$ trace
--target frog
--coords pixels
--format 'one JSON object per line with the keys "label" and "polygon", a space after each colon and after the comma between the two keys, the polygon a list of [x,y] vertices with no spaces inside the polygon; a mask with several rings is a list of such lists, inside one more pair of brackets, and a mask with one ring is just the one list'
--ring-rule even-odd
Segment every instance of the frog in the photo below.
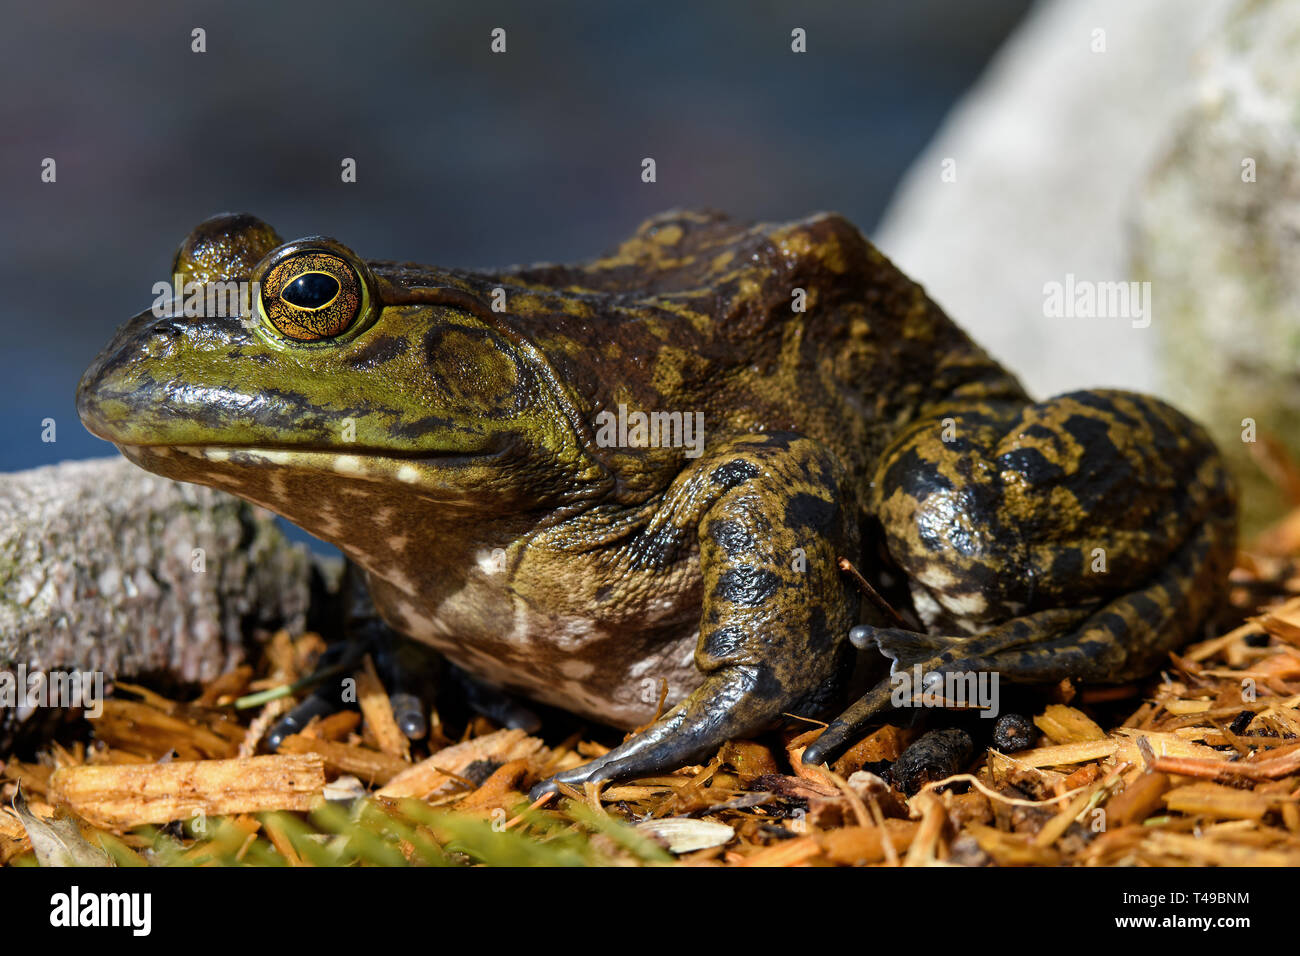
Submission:
{"label": "frog", "polygon": [[1220,607],[1236,547],[1235,485],[1206,430],[1158,398],[1120,389],[1077,390],[1038,402],[843,216],[823,212],[790,222],[747,222],[710,211],[677,210],[652,217],[612,250],[584,262],[473,269],[366,260],[332,237],[285,240],[256,216],[226,213],[203,222],[182,242],[171,267],[179,289],[251,288],[246,308],[149,308],[121,326],[78,383],[77,408],[84,426],[151,473],[222,489],[271,510],[339,548],[357,575],[358,621],[431,648],[494,693],[553,706],[628,732],[621,744],[539,783],[532,794],[660,773],[707,759],[728,741],[806,720],[824,728],[799,759],[820,767],[900,706],[894,674],[993,674],[1014,684],[1123,683],[1149,673],[1200,632]]}

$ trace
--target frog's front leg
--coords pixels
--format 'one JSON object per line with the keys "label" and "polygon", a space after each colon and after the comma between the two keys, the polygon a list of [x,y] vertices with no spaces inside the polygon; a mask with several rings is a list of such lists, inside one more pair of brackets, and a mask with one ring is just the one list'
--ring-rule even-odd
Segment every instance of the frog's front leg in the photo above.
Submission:
{"label": "frog's front leg", "polygon": [[667,524],[696,535],[704,597],[695,662],[704,677],[702,684],[658,721],[597,760],[560,774],[534,788],[534,799],[557,786],[651,774],[705,757],[728,740],[762,731],[787,713],[811,716],[823,711],[841,692],[849,646],[845,636],[857,618],[859,598],[837,569],[838,556],[853,552],[856,542],[855,507],[844,500],[844,474],[829,450],[807,438],[789,433],[741,436],[703,459],[673,487],[641,541],[663,540]]}
{"label": "frog's front leg", "polygon": [[[909,577],[914,603],[929,633],[859,627],[853,643],[877,649],[908,673],[987,675],[1014,682],[1124,681],[1147,673],[1196,633],[1222,594],[1235,549],[1235,497],[1224,463],[1204,430],[1161,401],[1133,393],[1100,390],[1071,393],[1036,405],[995,404],[948,409],[917,423],[886,450],[876,475],[873,509],[881,523],[891,558]],[[892,701],[893,684],[879,684],[828,727],[802,758],[814,765],[830,757]]]}

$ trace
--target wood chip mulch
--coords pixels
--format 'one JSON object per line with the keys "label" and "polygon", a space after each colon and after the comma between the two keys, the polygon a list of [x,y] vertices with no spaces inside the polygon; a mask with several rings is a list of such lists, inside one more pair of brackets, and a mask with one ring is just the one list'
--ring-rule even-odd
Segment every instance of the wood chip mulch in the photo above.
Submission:
{"label": "wood chip mulch", "polygon": [[[34,761],[4,759],[0,772],[0,865],[166,865],[857,865],[1300,866],[1300,509],[1244,550],[1232,575],[1233,626],[1172,656],[1165,671],[1140,686],[1056,688],[1035,713],[1020,751],[981,750],[957,772],[907,795],[889,780],[891,766],[920,731],[890,723],[870,733],[828,769],[804,768],[796,757],[821,728],[727,744],[710,762],[663,775],[575,790],[530,805],[526,795],[533,782],[605,752],[608,746],[584,735],[551,742],[478,719],[451,738],[435,711],[432,738],[413,747],[401,734],[369,661],[358,673],[359,708],[315,721],[273,755],[258,754],[257,741],[294,698],[273,693],[310,673],[323,644],[316,635],[275,635],[259,663],[224,674],[187,702],[164,698],[144,687],[118,682],[85,743],[49,742]],[[237,711],[235,700],[269,690],[269,702]]]}

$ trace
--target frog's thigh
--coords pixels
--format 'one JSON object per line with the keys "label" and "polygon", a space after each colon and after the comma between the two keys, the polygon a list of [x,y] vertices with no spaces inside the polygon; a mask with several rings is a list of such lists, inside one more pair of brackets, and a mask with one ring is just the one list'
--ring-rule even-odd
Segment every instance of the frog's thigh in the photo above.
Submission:
{"label": "frog's thigh", "polygon": [[705,676],[701,686],[657,722],[595,762],[558,776],[557,781],[570,783],[649,774],[706,756],[727,740],[764,730],[784,713],[819,711],[840,690],[848,629],[856,620],[858,598],[838,570],[837,559],[851,550],[856,527],[846,516],[838,491],[842,475],[831,453],[806,437],[783,433],[739,437],[694,468],[667,520],[693,523],[698,538],[704,597],[696,663]]}
{"label": "frog's thigh", "polygon": [[[859,643],[876,646],[898,666],[932,671],[991,672],[1011,682],[1046,682],[1069,678],[1091,681],[1122,681],[1149,671],[1196,632],[1221,595],[1235,547],[1235,499],[1230,480],[1217,450],[1199,427],[1161,401],[1124,391],[1077,392],[1024,408],[976,408],[965,422],[960,411],[918,426],[888,451],[878,476],[879,508],[891,554],[909,576],[916,603],[931,633],[864,629]],[[874,689],[832,724],[804,758],[816,762],[828,756],[891,701],[888,682]]]}
{"label": "frog's thigh", "polygon": [[918,613],[930,632],[978,634],[1011,619],[1051,608],[1098,606],[1121,595],[1145,588],[1204,526],[1211,525],[1215,557],[1232,548],[1235,524],[1233,493],[1221,457],[1201,428],[1161,401],[1133,393],[1101,390],[1071,393],[1033,405],[973,405],[917,423],[887,450],[876,474],[874,509],[882,525],[891,557],[907,576]]}
{"label": "frog's thigh", "polygon": [[[1122,681],[1141,676],[1158,666],[1170,650],[1180,646],[1215,604],[1231,564],[1231,550],[1223,547],[1229,533],[1221,522],[1209,520],[1200,525],[1172,559],[1144,587],[1117,597],[1096,608],[1074,607],[1048,609],[1017,617],[978,636],[921,634],[897,629],[862,627],[856,630],[853,641],[863,648],[874,646],[893,661],[892,671],[912,674],[918,666],[923,675],[960,674],[965,686],[997,688],[1003,680],[1014,683],[1051,683],[1063,680]],[[895,682],[887,678],[850,706],[805,750],[802,761],[813,766],[830,759],[882,712],[897,703]],[[996,717],[1001,709],[993,698],[988,716]]]}

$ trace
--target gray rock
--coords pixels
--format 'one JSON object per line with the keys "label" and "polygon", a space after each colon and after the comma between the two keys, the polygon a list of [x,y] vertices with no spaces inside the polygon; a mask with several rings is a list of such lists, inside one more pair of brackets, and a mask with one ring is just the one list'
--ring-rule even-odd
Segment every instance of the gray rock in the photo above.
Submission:
{"label": "gray rock", "polygon": [[[880,248],[1040,396],[1093,385],[1126,388],[1161,394],[1207,426],[1226,453],[1243,488],[1243,526],[1249,535],[1289,505],[1259,467],[1242,437],[1244,419],[1252,419],[1259,435],[1275,437],[1300,462],[1300,268],[1300,13],[1300,6],[1282,0],[1055,0],[1037,5],[906,175],[874,237]],[[1150,327],[1113,317],[1063,318],[1046,315],[1044,286],[1070,277],[1095,283],[1150,282]],[[1255,182],[1243,182],[1243,160],[1254,160]],[[956,181],[942,179],[945,159],[955,161]],[[1093,51],[1096,30],[1105,31],[1105,52]]]}
{"label": "gray rock", "polygon": [[[1158,289],[1153,328],[1136,328],[1122,318],[1050,318],[1044,315],[1044,284],[1064,281],[1067,274],[1093,282],[1131,280],[1126,244],[1136,193],[1149,168],[1166,147],[1171,128],[1190,95],[1188,82],[1192,53],[1231,5],[1225,0],[1058,0],[1037,5],[909,170],[873,238],[882,251],[917,281],[967,330],[1040,396],[1099,385],[1159,391],[1157,329],[1168,318]],[[956,181],[943,181],[944,160],[955,161]],[[1095,30],[1104,30],[1105,52],[1093,52]]]}
{"label": "gray rock", "polygon": [[1167,147],[1142,187],[1132,250],[1135,271],[1151,282],[1165,319],[1155,324],[1161,346],[1162,390],[1206,424],[1232,459],[1246,487],[1243,502],[1247,526],[1259,525],[1286,505],[1280,493],[1251,460],[1249,445],[1243,442],[1243,419],[1253,419],[1258,432],[1280,440],[1295,460],[1300,459],[1300,192],[1300,6],[1279,0],[1239,3],[1198,54],[1192,80],[1197,94],[1172,128]]}
{"label": "gray rock", "polygon": [[[310,598],[311,558],[305,547],[287,542],[271,515],[223,492],[155,477],[120,458],[66,463],[0,476],[0,675],[54,671],[101,671],[106,680],[150,673],[181,682],[207,681],[243,659],[254,631],[286,627],[295,632],[303,630]],[[32,714],[21,698],[13,709],[0,707],[0,743],[6,743],[19,722]]]}

